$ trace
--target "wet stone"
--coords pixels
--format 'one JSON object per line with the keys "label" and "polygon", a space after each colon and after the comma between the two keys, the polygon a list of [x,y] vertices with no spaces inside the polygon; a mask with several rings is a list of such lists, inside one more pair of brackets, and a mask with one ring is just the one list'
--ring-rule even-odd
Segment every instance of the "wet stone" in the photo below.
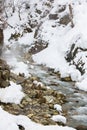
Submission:
{"label": "wet stone", "polygon": [[65,25],[67,25],[71,20],[69,14],[68,14],[64,16],[60,19],[59,23]]}
{"label": "wet stone", "polygon": [[67,5],[59,5],[58,10],[59,13],[63,12],[64,10],[65,12],[66,6]]}
{"label": "wet stone", "polygon": [[2,103],[3,108],[6,112],[7,111],[12,114],[16,115],[20,114],[20,112],[21,110],[19,106],[15,104],[11,104],[10,103],[8,104],[7,104],[3,103],[5,104]]}
{"label": "wet stone", "polygon": [[31,102],[32,100],[32,99],[28,97],[30,96],[25,96],[24,98],[27,102]]}
{"label": "wet stone", "polygon": [[39,104],[46,103],[46,99],[43,97],[39,99],[38,102]]}
{"label": "wet stone", "polygon": [[25,130],[25,128],[23,126],[19,125],[18,124],[19,130]]}
{"label": "wet stone", "polygon": [[[62,105],[64,103],[65,97],[62,93],[59,93],[54,90],[48,89],[47,89],[45,85],[41,83],[40,79],[34,76],[33,76],[26,78],[25,77],[21,75],[17,75],[13,73],[10,73],[10,77],[8,81],[10,80],[21,85],[24,93],[25,93],[26,96],[23,98],[20,104],[3,104],[1,103],[2,106],[4,106],[4,110],[8,111],[8,112],[13,114],[16,115],[21,114],[26,116],[30,118],[31,120],[44,125],[54,125],[58,124],[56,123],[55,122],[51,120],[52,115],[58,115],[59,113],[54,108],[54,104],[58,103]],[[6,72],[8,72],[7,69]],[[4,81],[5,82],[8,80]],[[37,84],[40,83],[39,85]],[[22,129],[21,127],[20,130]],[[18,82],[19,81],[21,82]]]}
{"label": "wet stone", "polygon": [[0,60],[0,87],[3,88],[4,88],[10,85],[10,80],[9,82],[10,76],[10,71],[9,67],[5,61],[1,59]]}
{"label": "wet stone", "polygon": [[[39,40],[38,41],[34,41],[36,42],[32,44],[31,47],[30,47],[28,52],[30,53],[28,54],[35,54],[43,50],[48,47],[48,43],[45,42],[47,41]],[[34,37],[37,37],[38,33],[38,28],[35,32]]]}
{"label": "wet stone", "polygon": [[28,101],[24,100],[22,102],[23,107],[24,106],[28,105]]}
{"label": "wet stone", "polygon": [[20,84],[24,82],[25,80],[24,76],[20,74],[18,75],[15,74],[11,72],[10,74],[10,78],[16,82],[18,84]]}
{"label": "wet stone", "polygon": [[80,125],[75,128],[78,130],[87,130],[87,126]]}
{"label": "wet stone", "polygon": [[50,103],[54,102],[55,98],[52,96],[44,96],[44,97],[46,101],[46,102]]}
{"label": "wet stone", "polygon": [[57,20],[58,18],[58,14],[50,14],[49,17],[50,20]]}
{"label": "wet stone", "polygon": [[7,79],[9,79],[10,75],[10,71],[8,70],[4,70],[2,73],[2,78],[6,80]]}
{"label": "wet stone", "polygon": [[71,78],[72,77],[65,77],[60,79],[63,81],[72,81]]}
{"label": "wet stone", "polygon": [[9,81],[5,81],[3,79],[0,85],[0,86],[4,88],[10,85],[10,82]]}

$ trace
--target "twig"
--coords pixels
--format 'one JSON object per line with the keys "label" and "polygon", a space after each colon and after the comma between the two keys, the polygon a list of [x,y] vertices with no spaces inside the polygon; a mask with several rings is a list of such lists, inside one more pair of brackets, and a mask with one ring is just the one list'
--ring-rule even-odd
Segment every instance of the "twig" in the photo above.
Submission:
{"label": "twig", "polygon": [[69,6],[70,15],[71,25],[72,29],[74,26],[73,20],[73,16],[72,7],[70,3]]}

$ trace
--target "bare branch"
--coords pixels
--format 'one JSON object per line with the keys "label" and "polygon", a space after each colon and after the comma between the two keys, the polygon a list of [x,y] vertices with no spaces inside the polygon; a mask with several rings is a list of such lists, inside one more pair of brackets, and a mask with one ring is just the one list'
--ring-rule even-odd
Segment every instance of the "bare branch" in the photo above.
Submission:
{"label": "bare branch", "polygon": [[71,25],[72,29],[74,26],[73,20],[73,16],[72,7],[70,3],[69,6],[70,15]]}

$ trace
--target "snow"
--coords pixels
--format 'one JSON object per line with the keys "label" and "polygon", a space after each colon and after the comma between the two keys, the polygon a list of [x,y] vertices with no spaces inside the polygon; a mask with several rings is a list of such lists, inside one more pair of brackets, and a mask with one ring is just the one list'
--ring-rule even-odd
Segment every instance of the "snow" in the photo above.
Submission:
{"label": "snow", "polygon": [[[17,62],[17,63],[16,65],[16,61],[13,67],[15,67],[14,70],[15,73],[18,74],[20,73],[18,72],[25,73],[23,74],[28,75],[28,70],[27,72],[28,68],[27,65],[22,62]],[[12,61],[12,63],[13,63],[13,62]]]}
{"label": "snow", "polygon": [[10,86],[5,88],[0,88],[0,101],[4,103],[11,103],[20,104],[21,101],[24,96],[25,96],[23,92],[22,91],[22,87],[21,86],[16,84],[17,83],[10,82]]}
{"label": "snow", "polygon": [[55,104],[54,106],[54,110],[55,108],[58,112],[62,112],[62,106],[58,104]]}
{"label": "snow", "polygon": [[30,45],[32,43],[34,35],[34,32],[30,33],[28,35],[28,33],[21,38],[19,38],[19,44],[21,44],[24,45],[22,44],[26,45]]}
{"label": "snow", "polygon": [[[12,25],[14,28],[15,24],[19,23],[20,25],[19,16],[18,18],[18,13],[17,12],[13,15],[14,16],[9,18],[8,23],[11,23],[11,27]],[[14,20],[15,19],[17,20]]]}
{"label": "snow", "polygon": [[66,126],[64,127],[60,126],[56,126],[58,125],[54,126],[53,125],[51,126],[45,126],[32,122],[28,117],[21,115],[16,116],[8,113],[9,112],[4,111],[0,106],[0,130],[6,130],[4,129],[9,130],[19,130],[19,129],[18,125],[22,126],[26,129],[24,130],[50,130],[48,129],[52,130],[56,129],[54,130],[76,130],[73,128],[68,127]]}
{"label": "snow", "polygon": [[64,116],[60,115],[54,115],[50,118],[56,122],[61,122],[65,124],[66,124],[66,118]]}
{"label": "snow", "polygon": [[[18,48],[19,49],[21,48],[13,46],[11,49],[12,50],[6,50],[4,54],[3,53],[3,57],[7,62],[9,66],[10,64],[11,70],[11,71],[17,74],[22,73],[24,73],[26,77],[29,77],[30,75],[28,71],[28,67],[29,69],[28,65],[20,60],[20,55],[22,55],[18,52]],[[14,48],[14,49],[13,50],[13,48]]]}
{"label": "snow", "polygon": [[[79,62],[78,61],[81,57],[85,64],[84,67],[85,71],[85,75],[81,75],[80,71],[77,69],[75,65],[71,65],[66,61],[65,57],[66,53],[73,43],[75,43],[76,47],[80,47],[84,49],[87,48],[87,1],[85,0],[54,0],[54,1],[51,8],[47,10],[51,12],[49,13],[54,13],[58,12],[57,8],[58,10],[59,5],[63,5],[66,4],[66,10],[62,13],[59,14],[59,18],[60,18],[69,12],[68,8],[68,4],[71,4],[73,8],[73,16],[74,28],[71,28],[71,23],[65,26],[66,25],[60,25],[57,20],[49,20],[48,16],[47,14],[46,18],[42,19],[43,23],[41,26],[39,34],[40,34],[42,40],[43,40],[49,43],[48,47],[40,52],[34,55],[33,56],[33,60],[39,64],[43,64],[47,66],[55,69],[55,71],[59,71],[61,75],[61,77],[66,77],[71,76],[72,80],[77,82],[76,83],[76,87],[82,90],[87,91],[87,52],[81,52],[79,51],[75,58],[75,62]],[[19,44],[22,45],[31,45],[35,39],[34,40],[34,35],[35,29],[32,30],[32,33],[28,33],[24,34],[23,33],[21,26],[24,25],[29,24],[28,17],[32,16],[32,22],[37,24],[37,21],[41,22],[41,18],[39,14],[35,14],[35,9],[41,9],[44,13],[47,8],[47,6],[41,2],[43,2],[44,1],[38,0],[31,0],[27,1],[30,5],[30,9],[28,13],[26,9],[24,9],[23,1],[24,2],[26,1],[24,0],[15,0],[14,3],[16,5],[16,9],[14,13],[12,14],[9,7],[7,10],[8,18],[7,20],[8,24],[12,26],[12,28],[9,27],[4,30],[4,46],[7,46],[11,48],[11,50],[5,50],[3,56],[11,67],[11,71],[17,73],[15,74],[24,73],[26,77],[30,75],[29,74],[28,65],[21,61],[20,58],[20,54],[17,49]],[[73,128],[71,128],[67,126],[64,127],[60,126],[45,126],[32,122],[28,117],[21,115],[16,116],[9,113],[5,111],[0,107],[0,130],[19,130],[18,125],[24,126],[25,130],[56,130],[76,130]],[[22,91],[22,87],[12,82],[11,82],[9,87],[4,88],[0,88],[0,101],[6,103],[11,103],[20,104],[20,102],[24,96],[24,94]],[[66,124],[66,118],[60,115],[55,115],[51,118],[55,121],[64,122],[62,123]],[[20,36],[17,41],[13,40],[9,41],[11,34],[19,33],[24,35],[22,37]],[[85,120],[86,123],[87,121],[87,117],[86,115],[80,116],[74,116],[73,118],[81,120]],[[60,105],[56,104],[55,103],[54,107],[57,111],[62,112],[62,109]],[[22,10],[20,10],[21,17],[21,21],[19,18],[19,12],[18,7],[22,7],[23,6]],[[34,84],[39,85],[43,85],[39,82],[35,81]],[[44,3],[47,1],[45,0],[44,2]],[[43,12],[41,15],[43,16]]]}
{"label": "snow", "polygon": [[12,58],[10,62],[10,60],[7,62],[10,66],[11,64],[12,70],[12,72],[15,72],[16,74],[23,73],[26,75],[24,76],[29,76],[28,67],[25,63],[20,61],[18,62],[16,58]]}
{"label": "snow", "polygon": [[76,87],[80,89],[81,90],[87,91],[87,78],[83,79],[81,82],[77,82],[76,84]]}
{"label": "snow", "polygon": [[[55,20],[46,20],[43,24],[42,30],[40,35],[42,36],[42,39],[49,42],[49,47],[40,52],[34,55],[33,56],[34,61],[40,64],[44,64],[49,67],[53,68],[58,71],[60,72],[62,78],[63,77],[71,76],[72,80],[79,82],[75,85],[77,86],[82,90],[87,91],[86,86],[87,86],[86,77],[87,76],[81,76],[81,73],[76,68],[74,65],[71,65],[71,66],[66,62],[65,57],[65,53],[70,46],[74,43],[76,44],[76,46],[83,48],[87,48],[87,35],[86,37],[87,31],[84,27],[86,28],[87,24],[87,1],[85,0],[84,1],[78,0],[79,1],[71,0],[73,1],[63,0],[59,1],[55,0],[54,3],[54,5],[51,11],[54,10],[54,13],[56,9],[53,9],[59,4],[61,5],[65,3],[71,4],[73,9],[73,21],[75,25],[74,28],[71,28],[69,23],[67,26],[58,26],[57,24],[57,27],[53,28],[52,25],[56,25]],[[87,54],[86,52],[80,53],[80,51],[77,55],[76,59],[75,57],[75,62],[78,62],[79,59],[82,58],[82,61],[85,63],[84,68],[87,73],[87,60],[86,56]],[[66,10],[66,14],[67,12],[69,10]],[[86,85],[83,85],[83,81],[84,83]],[[62,16],[63,16],[62,12],[61,15]]]}
{"label": "snow", "polygon": [[38,87],[39,86],[43,86],[43,83],[41,82],[36,81],[38,80],[34,80],[33,83],[34,84]]}

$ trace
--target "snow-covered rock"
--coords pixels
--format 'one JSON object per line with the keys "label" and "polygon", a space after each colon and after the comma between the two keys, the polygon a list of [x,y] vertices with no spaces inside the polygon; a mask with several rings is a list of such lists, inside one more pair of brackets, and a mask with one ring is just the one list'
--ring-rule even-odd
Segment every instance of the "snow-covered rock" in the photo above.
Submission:
{"label": "snow-covered rock", "polygon": [[55,121],[56,122],[60,122],[64,124],[66,124],[66,118],[64,116],[58,115],[53,115],[51,119]]}

